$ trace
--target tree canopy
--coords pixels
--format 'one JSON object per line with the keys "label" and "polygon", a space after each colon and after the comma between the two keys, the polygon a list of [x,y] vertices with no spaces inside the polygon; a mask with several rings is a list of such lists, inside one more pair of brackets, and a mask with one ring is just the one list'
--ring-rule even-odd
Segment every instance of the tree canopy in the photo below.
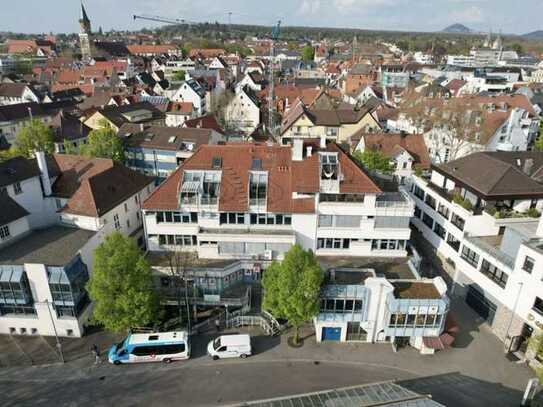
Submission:
{"label": "tree canopy", "polygon": [[185,71],[181,70],[176,72],[175,72],[173,76],[173,80],[177,82],[183,82],[185,79],[186,75]]}
{"label": "tree canopy", "polygon": [[313,61],[315,53],[315,49],[310,45],[306,45],[302,50],[301,57],[302,55],[302,60],[306,62],[310,62]]}
{"label": "tree canopy", "polygon": [[87,157],[108,158],[121,163],[124,161],[124,150],[122,141],[116,134],[115,130],[109,125],[104,122],[102,127],[91,131],[88,136],[87,143],[82,148],[81,153]]}
{"label": "tree canopy", "polygon": [[305,251],[298,245],[294,245],[286,254],[282,262],[274,261],[264,273],[262,284],[264,289],[264,293],[262,307],[272,313],[275,317],[287,319],[295,329],[294,343],[298,343],[299,337],[299,327],[305,322],[311,320],[319,311],[319,293],[323,279],[323,275],[318,262],[312,251]]}
{"label": "tree canopy", "polygon": [[390,160],[385,154],[378,150],[367,148],[363,152],[357,151],[353,154],[353,158],[361,165],[365,167],[368,171],[374,171],[386,174],[390,174],[393,170]]}
{"label": "tree canopy", "polygon": [[92,274],[87,286],[91,298],[94,302],[94,318],[108,330],[120,333],[134,327],[143,327],[156,322],[159,315],[159,299],[153,285],[151,269],[149,264],[133,239],[123,236],[117,231],[105,238],[103,243],[98,246],[94,253],[94,265]]}
{"label": "tree canopy", "polygon": [[13,145],[14,154],[23,156],[29,158],[33,157],[35,150],[43,151],[50,154],[54,151],[54,139],[53,130],[38,119],[33,119],[23,126],[16,136]]}

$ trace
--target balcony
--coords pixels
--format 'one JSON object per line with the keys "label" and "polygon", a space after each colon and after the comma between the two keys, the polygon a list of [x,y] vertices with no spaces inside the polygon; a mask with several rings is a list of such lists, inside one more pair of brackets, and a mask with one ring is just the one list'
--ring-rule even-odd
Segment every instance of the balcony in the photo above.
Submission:
{"label": "balcony", "polygon": [[466,237],[467,241],[475,246],[486,254],[491,258],[498,260],[501,263],[507,266],[511,271],[514,267],[515,259],[504,252],[500,248],[503,235],[498,235],[494,236],[474,237]]}

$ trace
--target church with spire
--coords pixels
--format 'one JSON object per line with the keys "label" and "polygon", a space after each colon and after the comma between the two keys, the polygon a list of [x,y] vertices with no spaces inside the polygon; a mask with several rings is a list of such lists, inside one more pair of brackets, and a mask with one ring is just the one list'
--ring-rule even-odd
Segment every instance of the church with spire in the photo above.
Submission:
{"label": "church with spire", "polygon": [[92,58],[91,44],[92,40],[91,38],[92,34],[91,29],[91,23],[84,6],[83,2],[81,2],[81,7],[79,23],[80,25],[80,34],[79,32],[80,47],[82,56],[82,60],[86,62],[90,61]]}

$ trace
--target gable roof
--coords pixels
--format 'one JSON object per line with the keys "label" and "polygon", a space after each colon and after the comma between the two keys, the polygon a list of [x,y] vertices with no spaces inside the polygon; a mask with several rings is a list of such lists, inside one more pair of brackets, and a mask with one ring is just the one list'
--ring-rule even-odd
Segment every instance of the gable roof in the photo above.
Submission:
{"label": "gable roof", "polygon": [[22,83],[0,83],[0,97],[4,97],[21,98],[24,92],[27,88],[32,91],[28,84]]}
{"label": "gable roof", "polygon": [[93,158],[89,159],[82,156],[62,154],[55,154],[53,158],[57,164],[60,171],[60,175],[53,185],[53,196],[67,198],[68,202],[62,210],[62,212],[91,217],[99,217],[106,213],[153,182],[154,179],[115,163],[109,159]]}
{"label": "gable roof", "polygon": [[184,127],[195,128],[210,129],[214,130],[220,134],[224,135],[225,131],[221,127],[218,122],[216,118],[213,114],[208,114],[203,116],[185,121],[183,125]]}
{"label": "gable roof", "polygon": [[[292,161],[292,147],[273,144],[241,143],[232,143],[224,145],[203,145],[150,196],[144,203],[144,209],[179,209],[178,191],[181,189],[184,172],[190,170],[213,170],[212,159],[216,157],[221,158],[221,181],[219,203],[219,211],[248,211],[249,178],[254,159],[260,160],[262,171],[268,171],[267,211],[271,212],[284,213],[315,213],[314,197],[294,199],[292,193],[318,193],[320,188],[320,156],[317,152],[299,161]],[[363,170],[359,167],[336,144],[332,144],[325,150],[338,153],[342,176],[340,187],[340,193],[380,193],[381,191]]]}
{"label": "gable roof", "polygon": [[10,197],[6,194],[0,194],[0,207],[3,210],[0,210],[0,225],[4,225],[19,219],[28,215],[29,213],[15,201]]}
{"label": "gable roof", "polygon": [[444,164],[431,167],[459,183],[477,192],[487,199],[506,199],[503,197],[543,197],[543,185],[538,180],[538,175],[543,169],[543,152],[478,152]]}
{"label": "gable roof", "polygon": [[360,139],[361,136],[364,140],[365,148],[374,149],[380,151],[388,157],[392,158],[399,153],[398,149],[402,149],[408,152],[413,157],[415,165],[426,168],[430,167],[431,162],[424,139],[424,136],[420,134],[404,134],[376,133],[366,134],[359,132],[353,136],[353,140]]}

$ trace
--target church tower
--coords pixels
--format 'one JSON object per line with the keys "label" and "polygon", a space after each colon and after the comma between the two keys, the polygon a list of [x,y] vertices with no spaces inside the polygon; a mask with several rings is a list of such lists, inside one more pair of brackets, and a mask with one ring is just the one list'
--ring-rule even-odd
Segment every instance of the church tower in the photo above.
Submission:
{"label": "church tower", "polygon": [[83,61],[87,62],[92,59],[91,46],[91,23],[84,6],[82,1],[81,3],[81,7],[79,23],[80,23],[80,31],[79,35],[81,52]]}

